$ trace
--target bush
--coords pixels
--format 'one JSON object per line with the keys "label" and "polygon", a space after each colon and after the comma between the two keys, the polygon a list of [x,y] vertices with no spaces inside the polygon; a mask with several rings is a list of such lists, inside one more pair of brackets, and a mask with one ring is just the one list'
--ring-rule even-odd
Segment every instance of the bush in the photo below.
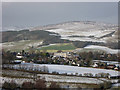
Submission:
{"label": "bush", "polygon": [[12,90],[17,88],[18,85],[14,82],[12,81],[10,82],[4,82],[3,86],[2,87],[2,88],[7,89],[12,89]]}
{"label": "bush", "polygon": [[99,73],[94,76],[98,77],[102,77],[105,78],[109,77],[110,74],[108,73]]}
{"label": "bush", "polygon": [[58,90],[68,90],[64,88],[61,88],[59,84],[55,82],[51,82],[51,83],[48,89],[46,90],[55,90],[53,89]]}
{"label": "bush", "polygon": [[93,77],[93,74],[91,73],[89,73],[89,77]]}
{"label": "bush", "polygon": [[34,83],[30,82],[24,82],[22,85],[23,90],[24,89],[26,89],[30,90],[31,89],[32,90],[34,87]]}
{"label": "bush", "polygon": [[36,89],[41,89],[46,88],[46,81],[44,79],[40,79],[36,81],[35,86]]}
{"label": "bush", "polygon": [[104,85],[105,88],[107,89],[111,88],[112,84],[111,82],[105,82]]}
{"label": "bush", "polygon": [[120,83],[120,79],[119,78],[118,83]]}
{"label": "bush", "polygon": [[11,88],[10,87],[10,83],[6,82],[4,82],[4,85],[3,83],[2,88],[7,89]]}
{"label": "bush", "polygon": [[107,89],[111,88],[112,84],[111,82],[105,82],[101,84],[100,85],[100,89],[106,90]]}
{"label": "bush", "polygon": [[84,77],[85,75],[87,78],[88,74],[89,73],[84,73]]}
{"label": "bush", "polygon": [[54,71],[53,70],[52,74],[60,74],[58,72]]}
{"label": "bush", "polygon": [[82,76],[82,74],[79,74],[79,76]]}
{"label": "bush", "polygon": [[60,86],[55,82],[51,82],[51,83],[49,87],[50,88],[60,88]]}

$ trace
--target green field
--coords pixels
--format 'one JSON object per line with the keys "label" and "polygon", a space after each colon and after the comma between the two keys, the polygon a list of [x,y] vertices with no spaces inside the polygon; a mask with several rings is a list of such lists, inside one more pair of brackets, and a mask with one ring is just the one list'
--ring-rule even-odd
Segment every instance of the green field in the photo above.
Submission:
{"label": "green field", "polygon": [[18,51],[18,52],[23,50],[28,51],[29,51],[32,46],[34,47],[33,50],[42,51],[46,50],[48,52],[57,52],[58,50],[67,51],[71,51],[77,48],[71,43],[59,43],[52,45],[48,45],[47,47],[47,45],[42,47],[38,47],[38,44],[39,46],[41,42],[41,46],[42,45],[41,41],[42,43],[42,40],[20,40],[22,41],[8,42],[2,44],[3,46],[3,48],[6,52],[7,50],[14,51]]}
{"label": "green field", "polygon": [[39,50],[73,50],[77,48],[71,43],[64,43],[62,44],[51,45],[39,48]]}
{"label": "green field", "polygon": [[[46,50],[46,52],[53,53],[57,52],[58,51],[60,50]],[[72,52],[74,50],[62,50],[62,52]],[[40,50],[40,52],[44,52],[44,50]]]}

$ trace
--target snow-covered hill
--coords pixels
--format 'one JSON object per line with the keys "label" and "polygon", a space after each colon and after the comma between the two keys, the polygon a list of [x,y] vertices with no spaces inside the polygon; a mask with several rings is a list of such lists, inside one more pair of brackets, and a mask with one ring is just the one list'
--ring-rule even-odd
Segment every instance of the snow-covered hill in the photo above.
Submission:
{"label": "snow-covered hill", "polygon": [[118,41],[117,34],[114,33],[117,33],[117,28],[119,28],[115,25],[111,24],[100,23],[91,21],[74,21],[72,22],[67,22],[53,25],[41,26],[35,27],[30,29],[33,30],[44,30],[46,31],[58,33],[61,37],[61,39],[65,39],[73,41],[84,41],[99,42],[116,42]]}

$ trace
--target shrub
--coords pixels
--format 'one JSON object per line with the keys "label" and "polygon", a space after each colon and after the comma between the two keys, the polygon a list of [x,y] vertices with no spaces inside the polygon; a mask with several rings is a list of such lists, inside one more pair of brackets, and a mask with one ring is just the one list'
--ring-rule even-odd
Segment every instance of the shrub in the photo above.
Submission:
{"label": "shrub", "polygon": [[119,78],[118,83],[120,83],[120,79]]}
{"label": "shrub", "polygon": [[105,89],[107,89],[111,88],[112,84],[111,82],[105,82],[104,85]]}
{"label": "shrub", "polygon": [[93,77],[93,74],[91,73],[89,73],[89,77]]}
{"label": "shrub", "polygon": [[54,71],[53,70],[52,74],[60,74],[58,72]]}
{"label": "shrub", "polygon": [[60,86],[55,82],[51,82],[51,83],[49,87],[50,88],[60,88]]}
{"label": "shrub", "polygon": [[16,89],[18,85],[14,82],[12,81],[10,82],[4,82],[3,86],[2,87],[2,88],[7,89]]}
{"label": "shrub", "polygon": [[22,85],[23,90],[24,89],[26,89],[30,90],[31,89],[32,90],[34,87],[34,83],[30,82],[24,82]]}
{"label": "shrub", "polygon": [[46,81],[44,79],[40,79],[36,81],[35,86],[36,89],[41,89],[46,88]]}
{"label": "shrub", "polygon": [[2,88],[7,89],[11,88],[10,87],[10,83],[6,82],[4,82],[4,85],[3,83]]}
{"label": "shrub", "polygon": [[111,88],[112,84],[111,82],[105,82],[101,84],[100,85],[100,89],[105,90]]}
{"label": "shrub", "polygon": [[79,74],[79,76],[82,76],[82,74]]}
{"label": "shrub", "polygon": [[99,73],[94,76],[98,77],[102,77],[106,78],[109,77],[110,74],[108,73]]}

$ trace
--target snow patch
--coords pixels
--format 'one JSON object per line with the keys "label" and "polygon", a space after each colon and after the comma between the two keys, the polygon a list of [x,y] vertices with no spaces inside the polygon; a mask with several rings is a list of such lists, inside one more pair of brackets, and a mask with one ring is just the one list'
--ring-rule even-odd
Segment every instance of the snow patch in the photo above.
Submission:
{"label": "snow patch", "polygon": [[114,54],[118,54],[119,53],[119,49],[113,49],[103,46],[93,45],[89,45],[83,48],[88,49],[97,49],[102,50],[108,53]]}

